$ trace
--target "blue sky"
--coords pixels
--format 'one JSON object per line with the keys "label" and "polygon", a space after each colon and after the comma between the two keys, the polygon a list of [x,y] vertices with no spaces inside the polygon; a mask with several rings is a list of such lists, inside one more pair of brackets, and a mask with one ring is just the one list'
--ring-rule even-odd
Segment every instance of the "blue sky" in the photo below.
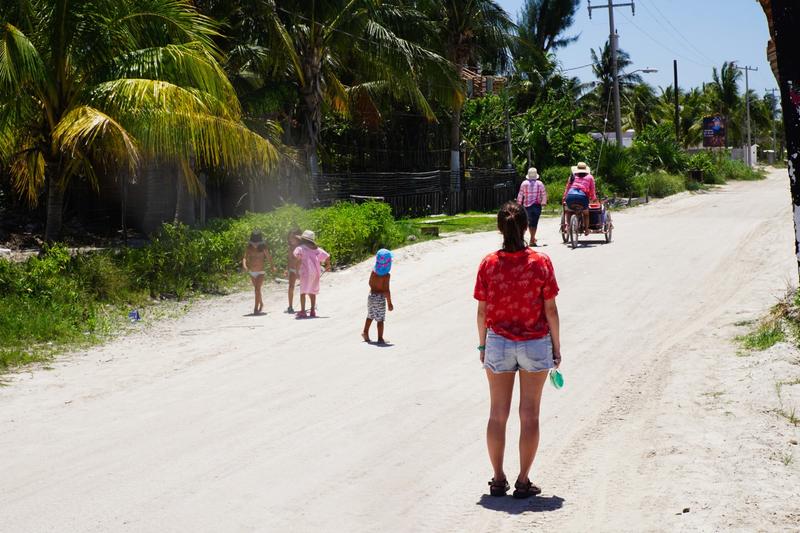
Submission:
{"label": "blue sky", "polygon": [[[758,67],[758,72],[750,72],[750,88],[762,95],[765,90],[777,86],[766,58],[766,45],[769,35],[765,16],[757,0],[635,0],[637,14],[631,15],[630,7],[615,9],[615,24],[620,37],[620,47],[629,53],[635,68],[651,67],[659,69],[658,73],[642,75],[646,81],[656,87],[665,87],[672,84],[673,74],[672,59],[678,59],[679,85],[685,89],[711,80],[712,66],[720,67],[725,60],[738,60],[740,65]],[[579,40],[557,52],[557,58],[565,69],[590,63],[590,48],[601,48],[609,35],[607,10],[595,10],[589,20],[586,0],[582,1],[569,35],[580,34]],[[525,0],[498,0],[515,21]],[[592,79],[591,68],[569,71],[586,82]],[[606,4],[606,0],[593,0],[592,5]]]}

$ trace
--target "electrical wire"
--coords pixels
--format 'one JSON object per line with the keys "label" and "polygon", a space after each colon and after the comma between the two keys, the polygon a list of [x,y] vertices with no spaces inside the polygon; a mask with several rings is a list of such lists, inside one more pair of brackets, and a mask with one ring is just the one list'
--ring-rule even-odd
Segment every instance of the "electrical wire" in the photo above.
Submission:
{"label": "electrical wire", "polygon": [[621,12],[620,15],[642,34],[659,46],[675,55],[676,56],[702,67],[708,68],[712,68],[712,65],[700,63],[682,54],[677,52],[654,37],[649,33],[643,29],[631,19]]}
{"label": "electrical wire", "polygon": [[[713,64],[714,60],[708,57],[702,50],[697,47],[668,19],[658,7],[656,2],[652,2],[652,6],[666,23],[675,31],[678,36],[682,38],[685,43],[696,53],[706,61],[708,61]],[[643,5],[648,12],[653,16],[647,3],[643,0],[639,0],[641,5]]]}

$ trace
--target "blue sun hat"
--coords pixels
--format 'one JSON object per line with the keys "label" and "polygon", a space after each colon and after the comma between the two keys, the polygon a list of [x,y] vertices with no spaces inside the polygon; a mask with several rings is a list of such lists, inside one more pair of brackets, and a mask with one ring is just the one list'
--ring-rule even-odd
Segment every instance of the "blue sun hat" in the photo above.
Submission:
{"label": "blue sun hat", "polygon": [[391,271],[393,255],[392,252],[386,249],[380,249],[376,255],[376,260],[374,268],[374,272],[379,276],[383,276],[387,274]]}

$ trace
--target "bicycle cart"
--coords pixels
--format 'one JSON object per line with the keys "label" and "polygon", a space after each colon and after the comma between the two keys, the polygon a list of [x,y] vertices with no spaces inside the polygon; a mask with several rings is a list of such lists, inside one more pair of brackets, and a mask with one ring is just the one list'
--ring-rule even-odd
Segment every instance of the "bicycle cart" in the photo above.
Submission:
{"label": "bicycle cart", "polygon": [[[586,233],[584,226],[583,214],[585,209],[581,204],[573,204],[568,206],[562,204],[562,209],[560,230],[563,243],[569,243],[572,248],[576,248],[578,244],[580,237]],[[589,223],[588,234],[603,234],[607,244],[612,241],[613,224],[611,214],[607,209],[606,200],[589,204]]]}

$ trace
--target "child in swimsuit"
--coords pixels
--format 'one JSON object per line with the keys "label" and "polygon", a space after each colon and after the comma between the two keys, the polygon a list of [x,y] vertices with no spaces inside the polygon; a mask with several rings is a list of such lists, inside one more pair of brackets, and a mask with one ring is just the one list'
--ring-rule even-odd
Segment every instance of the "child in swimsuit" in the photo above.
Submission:
{"label": "child in swimsuit", "polygon": [[[321,269],[323,265],[326,271],[329,267],[329,261],[330,255],[323,249],[316,244],[314,231],[306,230],[300,237],[300,245],[294,249],[293,254],[300,264],[299,275],[301,295],[300,299],[301,305],[301,311],[297,313],[296,318],[301,319],[316,317],[316,297],[320,288]],[[310,297],[311,310],[309,314],[306,313],[306,296]]]}
{"label": "child in swimsuit", "polygon": [[288,288],[288,301],[289,305],[285,312],[289,314],[294,314],[293,301],[295,286],[299,276],[300,260],[294,256],[294,251],[300,244],[300,236],[301,232],[299,228],[293,228],[288,234],[287,239],[288,249],[287,266]]}
{"label": "child in swimsuit", "polygon": [[265,261],[269,263],[270,270],[274,272],[274,264],[270,253],[263,239],[261,232],[256,230],[252,232],[242,260],[243,269],[250,275],[255,294],[255,301],[253,315],[262,314],[263,302],[261,291],[265,276]]}
{"label": "child in swimsuit", "polygon": [[373,320],[377,322],[378,344],[386,344],[384,337],[384,326],[387,304],[389,311],[393,311],[390,288],[390,272],[392,264],[392,252],[381,248],[376,255],[376,262],[369,280],[370,292],[367,303],[367,315],[362,336],[365,342],[370,342],[369,331]]}

